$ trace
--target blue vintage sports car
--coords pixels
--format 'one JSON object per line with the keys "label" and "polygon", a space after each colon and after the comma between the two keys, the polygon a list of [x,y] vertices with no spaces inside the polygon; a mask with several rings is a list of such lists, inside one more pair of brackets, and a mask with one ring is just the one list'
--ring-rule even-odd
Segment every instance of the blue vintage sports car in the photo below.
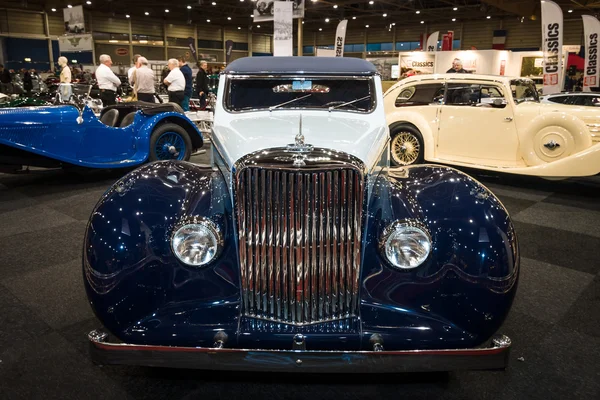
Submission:
{"label": "blue vintage sports car", "polygon": [[260,371],[325,372],[385,372],[499,368],[507,366],[510,338],[497,334],[511,306],[516,291],[519,272],[519,251],[514,227],[503,205],[488,189],[469,176],[449,167],[426,165],[389,168],[389,134],[384,113],[380,78],[373,65],[361,59],[297,57],[255,57],[233,61],[221,77],[213,129],[213,161],[210,167],[170,160],[145,165],[120,179],[102,197],[91,215],[84,241],[83,268],[85,287],[91,306],[104,326],[89,333],[91,353],[96,363]]}
{"label": "blue vintage sports car", "polygon": [[193,122],[188,119],[178,105],[170,103],[164,104],[154,104],[137,102],[105,107],[98,118],[88,106],[78,107],[74,105],[10,108],[0,109],[0,167],[8,168],[24,165],[47,167],[58,167],[71,165],[92,168],[119,168],[137,166],[148,161],[163,160],[188,160],[194,149],[202,147],[203,143],[202,135]]}

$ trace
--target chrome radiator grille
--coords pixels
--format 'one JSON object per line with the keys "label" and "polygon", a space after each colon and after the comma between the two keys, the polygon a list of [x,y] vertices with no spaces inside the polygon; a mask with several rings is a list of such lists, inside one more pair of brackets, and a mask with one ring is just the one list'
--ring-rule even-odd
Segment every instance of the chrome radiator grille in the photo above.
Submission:
{"label": "chrome radiator grille", "polygon": [[354,168],[343,168],[303,171],[272,169],[251,166],[239,171],[235,185],[243,304],[244,315],[298,325],[334,320],[356,315],[358,304],[358,285],[360,268],[363,191],[363,175]]}

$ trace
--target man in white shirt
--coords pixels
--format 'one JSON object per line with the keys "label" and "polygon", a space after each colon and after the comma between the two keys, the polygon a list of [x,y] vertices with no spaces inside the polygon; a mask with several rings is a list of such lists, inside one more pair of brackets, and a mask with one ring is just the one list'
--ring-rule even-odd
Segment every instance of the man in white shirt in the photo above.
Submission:
{"label": "man in white shirt", "polygon": [[133,57],[133,63],[134,65],[127,71],[128,81],[133,88],[132,78],[133,74],[133,71],[135,71],[137,67],[138,60],[141,55],[139,54],[135,54]]}
{"label": "man in white shirt", "polygon": [[104,106],[107,106],[116,104],[116,90],[121,84],[119,79],[110,68],[112,61],[109,55],[104,54],[99,57],[100,64],[95,73],[98,86],[100,90],[100,97]]}
{"label": "man in white shirt", "polygon": [[60,77],[60,83],[71,83],[72,77],[71,71],[68,65],[68,61],[66,57],[62,56],[58,58],[58,64],[61,68]]}
{"label": "man in white shirt", "polygon": [[170,73],[166,77],[164,80],[164,84],[168,86],[169,102],[173,102],[178,104],[183,107],[184,95],[185,84],[186,84],[184,75],[179,68],[179,64],[178,60],[173,58],[168,60],[168,68],[170,69]]}

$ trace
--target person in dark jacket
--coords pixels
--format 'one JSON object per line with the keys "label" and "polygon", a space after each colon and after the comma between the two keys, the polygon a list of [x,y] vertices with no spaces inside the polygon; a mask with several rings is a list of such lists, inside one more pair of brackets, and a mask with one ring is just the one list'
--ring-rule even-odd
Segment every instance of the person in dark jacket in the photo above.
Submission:
{"label": "person in dark jacket", "polygon": [[452,67],[445,73],[469,73],[469,71],[468,71],[463,68],[463,64],[461,60],[457,58],[455,58],[452,63]]}
{"label": "person in dark jacket", "polygon": [[8,94],[12,94],[12,79],[9,70],[5,68],[1,63],[0,66],[0,92],[3,93]]}
{"label": "person in dark jacket", "polygon": [[184,57],[182,56],[178,58],[179,66],[180,70],[184,76],[185,80],[184,99],[182,105],[183,111],[189,111],[189,103],[192,95],[193,85],[193,75],[192,70],[187,64]]}
{"label": "person in dark jacket", "polygon": [[27,96],[31,96],[31,92],[33,88],[33,82],[32,77],[29,71],[24,69],[22,69],[23,79],[23,87],[27,95]]}
{"label": "person in dark jacket", "polygon": [[203,110],[206,106],[207,95],[209,91],[208,85],[207,66],[207,61],[201,61],[199,65],[199,70],[196,77],[196,85],[197,95],[200,100],[200,105]]}

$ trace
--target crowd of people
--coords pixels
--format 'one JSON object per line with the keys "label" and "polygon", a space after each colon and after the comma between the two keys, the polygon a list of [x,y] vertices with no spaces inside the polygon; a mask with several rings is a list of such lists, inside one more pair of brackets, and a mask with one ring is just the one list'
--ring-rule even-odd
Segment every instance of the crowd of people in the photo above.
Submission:
{"label": "crowd of people", "polygon": [[[199,62],[198,71],[195,77],[186,59],[182,57],[169,59],[159,83],[167,90],[169,101],[180,105],[184,111],[188,111],[191,97],[195,97],[199,99],[201,107],[205,107],[209,91],[208,66],[206,61]],[[99,58],[99,64],[93,75],[91,70],[85,70],[82,64],[78,67],[71,65],[66,57],[62,56],[57,59],[58,67],[54,73],[61,83],[73,83],[80,82],[91,83],[94,77],[100,91],[100,98],[105,106],[116,104],[118,88],[124,83],[111,68],[113,63],[110,55],[102,54]],[[155,74],[147,59],[140,54],[136,54],[133,58],[133,65],[127,72],[128,83],[131,87],[133,100],[148,102],[155,102],[157,81]],[[13,94],[13,73],[0,64],[0,93]],[[28,70],[22,69],[21,78],[26,95],[30,95],[33,85],[33,76],[38,74],[35,70]]]}

